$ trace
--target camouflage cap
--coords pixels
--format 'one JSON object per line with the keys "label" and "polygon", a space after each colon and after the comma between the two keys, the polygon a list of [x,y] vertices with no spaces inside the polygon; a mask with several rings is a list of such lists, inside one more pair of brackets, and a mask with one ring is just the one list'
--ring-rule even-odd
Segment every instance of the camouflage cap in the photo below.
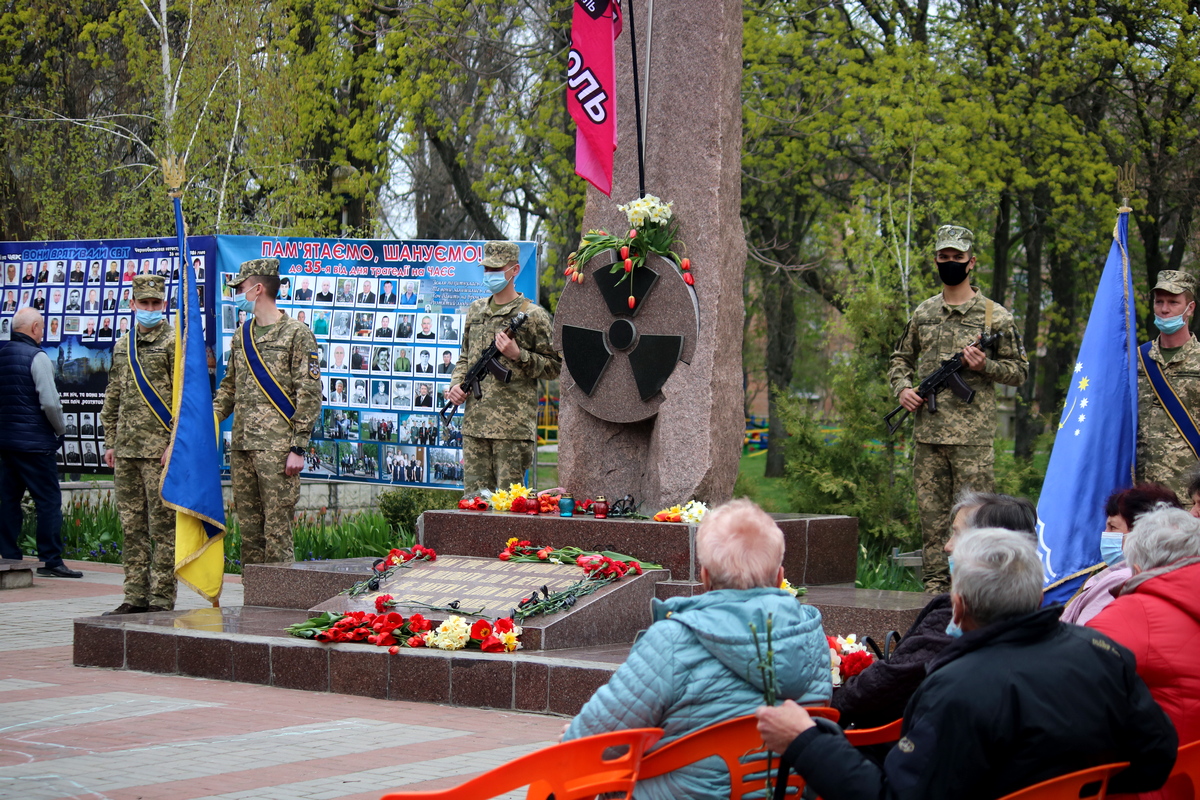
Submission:
{"label": "camouflage cap", "polygon": [[488,269],[498,269],[503,268],[514,262],[519,260],[519,245],[513,242],[503,241],[486,241],[484,247],[483,266]]}
{"label": "camouflage cap", "polygon": [[1183,271],[1169,270],[1163,270],[1158,273],[1154,291],[1161,290],[1173,294],[1182,294],[1187,291],[1195,296],[1195,283],[1192,277]]}
{"label": "camouflage cap", "polygon": [[973,248],[974,238],[972,231],[962,226],[944,225],[938,228],[936,237],[935,252],[948,248],[966,252]]}
{"label": "camouflage cap", "polygon": [[252,276],[270,276],[277,277],[279,273],[279,260],[275,258],[260,258],[243,262],[240,266],[239,272],[232,280],[228,281],[228,285],[234,287],[238,286],[248,278]]}
{"label": "camouflage cap", "polygon": [[133,297],[137,300],[156,299],[165,301],[165,278],[161,276],[148,274],[139,274],[134,277],[132,283]]}

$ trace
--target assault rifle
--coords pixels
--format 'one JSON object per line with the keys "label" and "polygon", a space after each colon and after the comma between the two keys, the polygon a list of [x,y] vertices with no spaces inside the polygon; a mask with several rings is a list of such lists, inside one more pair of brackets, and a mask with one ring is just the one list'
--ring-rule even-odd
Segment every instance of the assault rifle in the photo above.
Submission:
{"label": "assault rifle", "polygon": [[[477,362],[471,366],[461,384],[463,391],[472,393],[477,400],[482,398],[481,382],[490,374],[501,383],[506,384],[511,381],[512,371],[497,360],[498,350],[493,340],[484,350]],[[508,324],[505,329],[506,334],[511,337],[528,320],[528,314],[520,311]],[[454,403],[447,402],[440,412],[441,419],[448,427],[457,407]]]}
{"label": "assault rifle", "polygon": [[[937,394],[948,388],[965,403],[971,403],[976,392],[967,384],[959,373],[963,368],[962,352],[958,352],[950,358],[943,361],[937,369],[922,381],[915,390],[917,394],[926,400],[929,413],[937,413]],[[882,419],[888,424],[888,435],[893,434],[907,418],[910,412],[902,406],[898,406]],[[992,346],[1000,338],[1000,334],[994,333],[986,336],[981,335],[973,345],[981,349]],[[893,422],[891,418],[898,414],[902,415]]]}

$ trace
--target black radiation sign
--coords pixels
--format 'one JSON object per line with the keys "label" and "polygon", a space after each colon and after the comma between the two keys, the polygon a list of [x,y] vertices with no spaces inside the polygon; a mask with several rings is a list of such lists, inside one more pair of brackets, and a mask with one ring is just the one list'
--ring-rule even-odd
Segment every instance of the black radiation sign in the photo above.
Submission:
{"label": "black radiation sign", "polygon": [[[666,260],[654,256],[630,275],[621,270],[610,272],[610,266],[618,261],[615,250],[592,259],[585,267],[585,282],[567,284],[555,313],[556,345],[562,350],[567,376],[563,390],[571,393],[578,404],[594,416],[613,422],[633,422],[653,417],[663,399],[662,390],[680,361],[688,363],[694,350],[698,319],[698,308],[694,290],[684,282],[675,267]],[[630,295],[636,299],[633,310],[627,305]]]}

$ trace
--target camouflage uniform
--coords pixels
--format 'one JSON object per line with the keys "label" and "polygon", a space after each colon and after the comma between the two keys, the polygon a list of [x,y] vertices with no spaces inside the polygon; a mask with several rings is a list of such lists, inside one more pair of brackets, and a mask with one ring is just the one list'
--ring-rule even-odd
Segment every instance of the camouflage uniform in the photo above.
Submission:
{"label": "camouflage uniform", "polygon": [[[511,383],[504,385],[490,377],[481,383],[483,399],[477,400],[468,392],[462,425],[464,482],[467,495],[524,481],[524,472],[530,467],[536,439],[536,415],[538,403],[538,379],[555,379],[561,370],[561,358],[552,346],[552,322],[548,311],[519,295],[503,306],[496,306],[490,297],[479,298],[469,307],[463,327],[461,348],[451,381],[452,386],[461,384],[468,370],[481,356],[484,350],[517,313],[524,311],[530,317],[513,336],[520,349],[519,359],[512,361],[500,354],[499,360],[513,371]],[[484,265],[488,267],[488,247],[499,251],[503,257],[515,260],[518,252],[516,244],[487,242]]]}
{"label": "camouflage uniform", "polygon": [[[1135,473],[1137,480],[1159,482],[1172,488],[1184,502],[1185,509],[1191,505],[1191,498],[1187,496],[1188,471],[1196,467],[1196,456],[1160,402],[1147,377],[1139,359],[1138,376],[1138,429]],[[1161,351],[1161,338],[1156,338],[1147,356],[1158,363],[1165,377],[1194,420],[1200,424],[1200,343],[1193,334],[1167,361]],[[1161,271],[1155,288],[1175,294],[1194,291],[1194,284],[1190,276],[1178,271]]]}
{"label": "camouflage uniform", "polygon": [[[230,451],[231,481],[242,541],[242,564],[289,562],[294,560],[291,523],[299,493],[299,475],[289,476],[284,473],[290,448],[308,449],[310,435],[321,408],[319,357],[315,338],[310,329],[282,312],[279,321],[267,327],[259,326],[252,316],[247,320],[262,360],[296,408],[290,424],[262,392],[251,371],[242,346],[242,334],[239,329],[231,339],[231,354],[226,372],[214,400],[214,410],[221,420],[235,411]],[[244,263],[232,286],[253,275],[277,275],[278,260],[258,259]]]}
{"label": "camouflage uniform", "polygon": [[[114,450],[114,479],[118,509],[123,531],[124,601],[132,607],[174,609],[177,585],[174,572],[175,512],[163,505],[160,490],[162,456],[170,442],[170,434],[145,402],[129,364],[130,336],[137,336],[139,361],[146,379],[171,408],[175,354],[175,335],[172,326],[165,321],[144,332],[138,327],[115,344],[101,416],[105,437],[105,450]],[[159,276],[141,275],[134,279],[133,290],[135,299],[164,298],[165,280]]]}
{"label": "camouflage uniform", "polygon": [[924,579],[927,591],[940,592],[949,589],[949,570],[944,546],[949,535],[950,513],[955,497],[965,486],[978,491],[994,491],[993,444],[996,428],[995,382],[1016,386],[1025,381],[1029,365],[1011,313],[976,292],[973,298],[959,306],[950,306],[940,294],[920,304],[907,324],[892,356],[888,382],[897,397],[904,388],[914,388],[943,362],[973,342],[984,332],[987,309],[991,304],[991,332],[1002,334],[979,373],[965,368],[961,375],[976,393],[972,404],[966,404],[950,391],[939,392],[937,414],[929,414],[927,404],[916,411],[914,427],[914,476],[923,537]]}

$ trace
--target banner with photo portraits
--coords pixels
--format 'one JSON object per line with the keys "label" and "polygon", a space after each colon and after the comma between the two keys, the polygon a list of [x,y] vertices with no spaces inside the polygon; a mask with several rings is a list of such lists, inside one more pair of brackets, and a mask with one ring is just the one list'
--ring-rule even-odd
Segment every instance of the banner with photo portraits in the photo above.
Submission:
{"label": "banner with photo portraits", "polygon": [[[0,342],[10,340],[14,315],[29,306],[44,313],[45,328],[42,346],[54,365],[56,383],[63,406],[66,429],[58,454],[60,471],[68,473],[112,473],[103,463],[104,431],[100,416],[115,342],[130,330],[133,320],[131,281],[136,274],[151,273],[167,278],[167,324],[172,324],[180,264],[177,238],[159,238],[73,241],[0,242]],[[189,237],[189,256],[196,271],[208,347],[212,353],[217,339],[210,303],[215,283],[216,240],[212,236]]]}
{"label": "banner with photo portraits", "polygon": [[[231,339],[245,319],[232,302],[232,291],[224,284],[244,261],[267,256],[280,259],[279,308],[312,329],[318,344],[323,406],[314,428],[302,477],[448,488],[462,487],[461,409],[447,426],[438,416],[460,355],[463,319],[471,302],[488,294],[482,283],[483,241],[374,240],[216,236],[220,293],[216,296],[218,380],[224,375]],[[537,244],[522,241],[516,289],[529,298],[537,298]],[[223,465],[227,471],[231,419],[222,425]]]}

